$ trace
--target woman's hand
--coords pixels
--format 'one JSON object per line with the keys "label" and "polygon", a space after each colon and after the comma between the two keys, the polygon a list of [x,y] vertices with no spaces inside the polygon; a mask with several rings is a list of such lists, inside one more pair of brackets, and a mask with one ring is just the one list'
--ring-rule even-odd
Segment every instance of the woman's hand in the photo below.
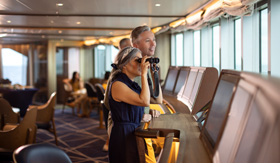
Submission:
{"label": "woman's hand", "polygon": [[146,77],[150,66],[150,63],[145,61],[147,60],[145,59],[150,58],[148,56],[144,56],[141,61],[141,73],[142,77],[144,75],[146,75]]}

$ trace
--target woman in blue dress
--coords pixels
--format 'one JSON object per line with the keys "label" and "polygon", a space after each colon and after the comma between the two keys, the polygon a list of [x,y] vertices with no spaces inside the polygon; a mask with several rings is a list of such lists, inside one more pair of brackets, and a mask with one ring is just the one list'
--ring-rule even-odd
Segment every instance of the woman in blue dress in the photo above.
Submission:
{"label": "woman in blue dress", "polygon": [[[134,134],[135,129],[139,126],[144,113],[144,107],[149,106],[150,102],[150,94],[147,79],[147,73],[150,65],[149,62],[145,62],[147,57],[143,57],[141,63],[137,62],[137,59],[142,58],[141,52],[139,49],[131,47],[126,47],[120,51],[116,57],[114,65],[112,63],[113,69],[111,75],[108,82],[108,96],[112,119],[113,121],[113,126],[111,132],[109,144],[109,159],[110,163],[135,163],[139,162],[138,150],[137,149],[136,138]],[[142,86],[142,90],[140,87],[133,79],[137,76],[141,76]]]}

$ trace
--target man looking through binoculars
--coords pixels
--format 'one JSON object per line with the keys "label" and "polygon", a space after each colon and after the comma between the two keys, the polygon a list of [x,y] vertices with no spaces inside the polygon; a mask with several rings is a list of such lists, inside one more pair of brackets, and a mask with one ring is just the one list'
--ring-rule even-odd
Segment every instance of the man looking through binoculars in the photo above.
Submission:
{"label": "man looking through binoculars", "polygon": [[[154,34],[148,26],[139,26],[134,29],[131,34],[131,39],[133,47],[135,47],[141,50],[142,54],[142,56],[147,56],[151,57],[154,56],[156,45],[155,35]],[[152,81],[153,86],[157,85],[155,83],[154,72],[159,70],[158,69],[158,68],[153,70],[153,69],[159,61],[159,59],[157,58],[149,58],[147,59],[151,64],[150,68],[151,67],[149,75],[150,77],[151,75],[153,82]],[[160,87],[157,89],[159,89],[158,96],[155,98],[151,98],[151,103],[155,103],[160,104],[162,103],[162,92]],[[141,84],[141,80],[142,79],[139,78],[135,79],[135,83],[136,81],[140,86]],[[145,108],[145,113],[148,114],[149,112],[149,107]]]}

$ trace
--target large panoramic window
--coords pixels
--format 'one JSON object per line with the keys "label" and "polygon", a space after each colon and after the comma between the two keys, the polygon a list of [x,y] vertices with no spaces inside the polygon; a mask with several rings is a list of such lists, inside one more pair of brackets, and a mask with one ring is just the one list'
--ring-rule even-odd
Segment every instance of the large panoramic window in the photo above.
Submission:
{"label": "large panoramic window", "polygon": [[117,55],[119,51],[120,50],[114,47],[115,46],[110,46],[111,48],[111,63],[114,63],[115,58]]}
{"label": "large panoramic window", "polygon": [[64,49],[60,48],[58,50],[57,48],[56,59],[56,69],[57,75],[63,75],[63,73],[64,67],[63,69],[64,61]]}
{"label": "large panoramic window", "polygon": [[183,60],[184,62],[183,53],[183,33],[178,33],[180,34],[176,34],[176,45],[175,49],[176,53],[176,66],[183,66]]}
{"label": "large panoramic window", "polygon": [[261,58],[260,56],[261,62],[261,67],[260,72],[265,74],[268,73],[268,12],[267,8],[260,11],[260,38],[261,36],[260,41],[261,50],[260,52]]}
{"label": "large panoramic window", "polygon": [[27,81],[27,67],[28,57],[16,51],[9,48],[2,48],[2,68],[3,77],[4,79],[8,79],[14,84],[26,85]]}
{"label": "large panoramic window", "polygon": [[213,38],[212,36],[213,40],[212,41],[213,45],[212,43],[213,49],[213,67],[215,67],[219,72],[220,70],[220,44],[219,46],[220,40],[220,26],[218,25],[214,25],[212,28],[212,32]]}
{"label": "large panoramic window", "polygon": [[200,46],[201,46],[200,43],[200,31],[198,30],[199,31],[194,31],[194,37],[193,35],[194,45],[194,66],[200,66],[200,61],[201,57],[200,54],[201,56],[200,51],[201,51]]}
{"label": "large panoramic window", "polygon": [[106,50],[106,46],[104,45],[98,45],[95,49],[95,53],[94,57],[95,61],[95,77],[99,78],[103,78],[105,70],[106,65],[105,64]]}
{"label": "large panoramic window", "polygon": [[242,70],[242,66],[241,68],[242,63],[241,48],[241,19],[239,18],[234,21],[234,43],[235,61],[234,65],[235,63],[235,69],[238,70]]}
{"label": "large panoramic window", "polygon": [[120,50],[112,45],[99,45],[94,48],[94,76],[95,78],[99,78],[103,79],[105,76],[106,72],[111,71],[112,69],[111,64],[114,63],[116,57],[119,51]]}

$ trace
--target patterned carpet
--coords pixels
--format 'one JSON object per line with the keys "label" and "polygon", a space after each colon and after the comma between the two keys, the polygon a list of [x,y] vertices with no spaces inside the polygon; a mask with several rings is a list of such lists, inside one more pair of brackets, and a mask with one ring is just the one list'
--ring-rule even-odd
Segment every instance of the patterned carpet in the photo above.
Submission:
{"label": "patterned carpet", "polygon": [[[90,118],[81,118],[72,115],[71,109],[66,109],[64,113],[62,113],[61,109],[55,109],[55,121],[59,147],[67,153],[73,163],[108,163],[108,153],[102,150],[104,144],[107,138],[107,134],[105,129],[99,129],[99,117],[96,111],[91,113]],[[36,143],[43,143],[41,142],[49,143],[55,145],[54,137],[53,134],[45,130],[39,129],[37,132]]]}

